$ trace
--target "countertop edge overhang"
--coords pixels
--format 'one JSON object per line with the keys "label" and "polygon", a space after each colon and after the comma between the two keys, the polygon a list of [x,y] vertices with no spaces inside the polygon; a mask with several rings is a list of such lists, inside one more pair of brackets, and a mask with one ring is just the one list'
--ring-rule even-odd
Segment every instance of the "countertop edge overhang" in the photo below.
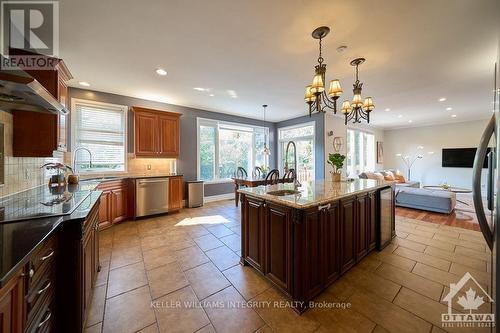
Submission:
{"label": "countertop edge overhang", "polygon": [[353,181],[334,182],[326,180],[321,180],[306,182],[298,188],[299,194],[280,196],[267,194],[266,192],[284,190],[294,190],[293,183],[272,185],[253,187],[241,188],[237,191],[241,194],[294,208],[303,210],[315,207],[348,197],[364,193],[391,186],[396,183],[392,181],[384,181],[365,179],[356,179]]}

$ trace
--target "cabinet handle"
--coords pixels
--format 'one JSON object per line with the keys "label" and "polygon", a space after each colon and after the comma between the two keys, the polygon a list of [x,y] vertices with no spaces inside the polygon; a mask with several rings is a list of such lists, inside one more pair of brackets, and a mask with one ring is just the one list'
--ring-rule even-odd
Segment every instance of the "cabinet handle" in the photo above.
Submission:
{"label": "cabinet handle", "polygon": [[40,295],[44,293],[51,285],[51,284],[50,280],[48,280],[45,286],[46,287],[44,287],[41,289],[37,291],[37,295]]}
{"label": "cabinet handle", "polygon": [[46,313],[45,318],[36,326],[39,328],[41,328],[51,317],[51,312],[49,308]]}
{"label": "cabinet handle", "polygon": [[40,258],[40,262],[41,260],[42,262],[48,259],[54,255],[54,250],[51,250],[50,253]]}
{"label": "cabinet handle", "polygon": [[323,205],[318,206],[318,211],[324,210],[325,209],[329,209],[331,206],[330,202],[329,204]]}

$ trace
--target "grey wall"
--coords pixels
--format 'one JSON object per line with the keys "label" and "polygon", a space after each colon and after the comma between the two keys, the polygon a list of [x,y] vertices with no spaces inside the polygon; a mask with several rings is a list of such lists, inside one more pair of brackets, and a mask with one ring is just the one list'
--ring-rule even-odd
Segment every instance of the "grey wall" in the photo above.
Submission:
{"label": "grey wall", "polygon": [[[76,88],[70,88],[69,92],[70,98],[75,98],[129,106],[137,106],[159,110],[181,113],[181,120],[180,156],[177,163],[177,172],[184,175],[184,180],[195,180],[197,176],[197,135],[196,118],[198,117],[259,126],[263,126],[262,120],[257,119],[253,119],[213,112],[187,107],[145,100],[131,97]],[[205,196],[217,195],[231,193],[234,189],[233,183],[219,183],[205,185]],[[269,127],[269,143],[271,151],[271,156],[276,156],[276,142],[275,138],[276,128],[276,123],[266,122],[264,126]],[[133,121],[133,115],[130,110],[128,120],[128,153],[134,152]],[[275,168],[276,158],[271,157],[269,162],[271,168]]]}
{"label": "grey wall", "polygon": [[[278,135],[278,128],[284,127],[315,121],[315,179],[321,179],[325,178],[324,175],[324,131],[325,115],[322,113],[317,113],[309,117],[308,115],[276,123],[276,129],[275,134]],[[274,149],[277,153],[278,141],[276,137]],[[276,156],[275,160],[275,164],[278,165],[278,157]]]}

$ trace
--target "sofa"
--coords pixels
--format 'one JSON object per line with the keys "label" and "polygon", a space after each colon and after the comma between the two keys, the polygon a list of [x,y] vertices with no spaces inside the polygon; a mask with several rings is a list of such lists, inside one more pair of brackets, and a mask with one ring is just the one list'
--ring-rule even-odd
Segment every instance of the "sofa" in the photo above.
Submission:
{"label": "sofa", "polygon": [[418,209],[435,212],[449,214],[454,210],[456,203],[456,194],[449,191],[424,189],[409,187],[400,187],[396,189],[395,198],[395,202],[396,206]]}
{"label": "sofa", "polygon": [[[383,177],[387,176],[390,172],[393,174],[398,174],[397,170],[389,169],[387,170],[381,170],[374,172],[362,172],[357,176],[361,179],[381,179],[379,174]],[[407,187],[420,188],[420,182],[416,181],[406,181],[404,182],[397,182],[396,185],[397,188],[403,187]]]}

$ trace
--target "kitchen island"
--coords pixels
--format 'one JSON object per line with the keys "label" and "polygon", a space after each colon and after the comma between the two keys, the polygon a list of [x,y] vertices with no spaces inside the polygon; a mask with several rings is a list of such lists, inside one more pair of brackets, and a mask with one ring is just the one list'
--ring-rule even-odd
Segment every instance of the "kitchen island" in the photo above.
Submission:
{"label": "kitchen island", "polygon": [[256,269],[292,300],[291,306],[300,313],[307,309],[309,302],[374,249],[381,249],[390,242],[394,235],[394,191],[392,182],[358,179],[351,182],[318,181],[305,183],[295,191],[293,184],[282,184],[240,189],[242,229],[242,244],[241,265],[250,265]]}

